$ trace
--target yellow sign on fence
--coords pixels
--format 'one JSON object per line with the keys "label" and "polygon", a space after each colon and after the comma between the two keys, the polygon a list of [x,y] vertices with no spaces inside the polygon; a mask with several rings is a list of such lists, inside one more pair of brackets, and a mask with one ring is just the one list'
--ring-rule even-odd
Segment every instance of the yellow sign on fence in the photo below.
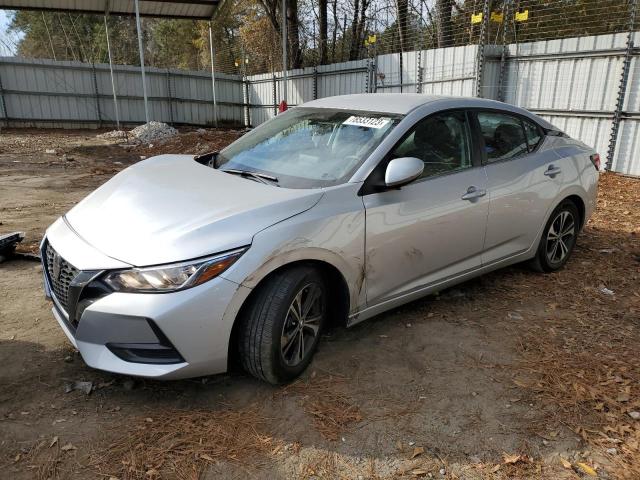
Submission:
{"label": "yellow sign on fence", "polygon": [[480,13],[471,15],[471,23],[474,24],[481,23],[482,21],[483,16],[482,12]]}
{"label": "yellow sign on fence", "polygon": [[518,23],[519,22],[527,21],[529,17],[529,10],[527,9],[522,12],[516,12],[515,15],[515,19]]}
{"label": "yellow sign on fence", "polygon": [[502,23],[503,21],[503,13],[501,12],[492,12],[490,18],[491,21],[497,23]]}

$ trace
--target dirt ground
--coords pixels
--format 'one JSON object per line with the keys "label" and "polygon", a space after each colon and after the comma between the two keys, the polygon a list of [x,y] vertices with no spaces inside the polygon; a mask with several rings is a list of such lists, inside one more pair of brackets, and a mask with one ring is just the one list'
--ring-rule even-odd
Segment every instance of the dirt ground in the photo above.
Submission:
{"label": "dirt ground", "polygon": [[[272,388],[240,372],[179,382],[153,382],[91,370],[72,349],[53,318],[41,287],[41,266],[30,260],[10,260],[0,266],[0,478],[30,479],[283,478],[368,479],[372,478],[505,479],[640,478],[640,293],[640,181],[611,174],[602,175],[598,211],[587,226],[566,269],[551,275],[538,275],[518,266],[502,270],[379,316],[351,329],[337,327],[326,333],[314,361],[302,379],[286,387]],[[21,251],[34,251],[46,227],[94,188],[140,158],[164,152],[193,153],[221,148],[241,132],[189,130],[161,145],[129,146],[96,139],[96,131],[1,131],[0,136],[0,232],[26,231]],[[77,381],[91,382],[91,393],[68,387]]]}

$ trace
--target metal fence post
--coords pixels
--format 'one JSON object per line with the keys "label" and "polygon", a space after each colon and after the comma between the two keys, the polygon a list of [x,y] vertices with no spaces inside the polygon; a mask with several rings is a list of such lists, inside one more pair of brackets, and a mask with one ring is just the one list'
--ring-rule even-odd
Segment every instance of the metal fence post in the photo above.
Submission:
{"label": "metal fence post", "polygon": [[502,31],[502,47],[500,63],[500,68],[498,86],[497,99],[500,101],[504,101],[505,95],[506,63],[508,51],[508,30],[510,14],[512,12],[511,3],[512,0],[504,0],[502,11],[503,16]]}
{"label": "metal fence post", "polygon": [[317,99],[318,85],[318,75],[317,66],[314,66],[313,75],[313,100]]}
{"label": "metal fence post", "polygon": [[92,61],[92,72],[94,91],[94,97],[95,99],[97,116],[99,127],[102,127],[102,118],[100,106],[100,102],[98,88],[95,64]]}
{"label": "metal fence post", "polygon": [[139,0],[135,0],[134,4],[135,8],[136,28],[138,40],[139,55],[141,72],[141,76],[143,92],[144,104],[145,118],[145,122],[149,123],[150,119],[150,115],[148,103],[147,86],[146,84],[144,55],[143,40],[142,38],[143,34],[141,27],[140,17],[139,10]]}
{"label": "metal fence post", "polygon": [[277,92],[277,81],[275,73],[273,73],[272,82],[273,100],[274,115],[275,117],[278,113],[278,109]]}
{"label": "metal fence post", "polygon": [[476,97],[482,97],[482,90],[483,72],[485,56],[485,50],[486,36],[489,18],[489,0],[484,0],[483,5],[481,29],[476,60],[476,76],[475,80],[476,84]]}
{"label": "metal fence post", "polygon": [[371,93],[370,91],[371,67],[371,63],[369,58],[367,58],[366,61],[366,66],[365,87],[365,93]]}
{"label": "metal fence post", "polygon": [[616,149],[621,118],[623,111],[629,75],[632,54],[634,46],[634,34],[635,18],[637,6],[637,0],[632,0],[630,3],[629,28],[627,33],[626,48],[623,63],[623,67],[619,85],[616,103],[612,124],[606,162],[605,166],[605,170],[610,171],[612,167]]}
{"label": "metal fence post", "polygon": [[403,93],[403,53],[401,50],[399,53],[399,75],[400,93]]}
{"label": "metal fence post", "polygon": [[249,83],[245,74],[242,78],[243,90],[243,96],[245,111],[244,115],[245,127],[250,127],[250,115],[249,92]]}
{"label": "metal fence post", "polygon": [[420,94],[422,91],[423,72],[422,61],[422,49],[418,49],[416,57],[416,93]]}
{"label": "metal fence post", "polygon": [[216,89],[215,62],[215,51],[213,45],[212,22],[210,19],[209,24],[209,34],[211,69],[212,90],[213,102],[214,127],[218,128],[218,113],[216,93]]}
{"label": "metal fence post", "polygon": [[108,26],[108,19],[107,21],[108,10],[106,9],[104,17],[105,32],[109,63],[110,71],[110,75],[112,87],[112,91],[116,121],[116,125],[118,130],[120,130],[120,122],[118,102],[117,98],[115,77],[114,74],[112,56],[110,42]]}
{"label": "metal fence post", "polygon": [[2,82],[1,75],[0,78],[0,107],[2,111],[2,115],[5,120],[6,124],[7,128],[9,124],[9,119],[6,107],[6,105],[4,89]]}
{"label": "metal fence post", "polygon": [[174,123],[173,107],[173,99],[171,83],[171,74],[169,69],[167,69],[166,73],[167,89],[168,101],[170,121],[170,125]]}

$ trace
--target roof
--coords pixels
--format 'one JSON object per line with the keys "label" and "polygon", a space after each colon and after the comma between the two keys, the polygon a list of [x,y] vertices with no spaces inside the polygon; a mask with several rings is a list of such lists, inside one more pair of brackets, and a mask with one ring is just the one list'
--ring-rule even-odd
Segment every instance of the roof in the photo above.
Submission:
{"label": "roof", "polygon": [[400,114],[406,114],[417,107],[429,103],[439,100],[453,97],[417,94],[401,93],[371,93],[369,94],[356,94],[327,97],[305,103],[304,107],[329,108],[342,109]]}
{"label": "roof", "polygon": [[545,128],[556,129],[548,121],[531,112],[516,106],[494,100],[475,97],[449,96],[401,93],[370,93],[368,94],[356,94],[328,97],[304,103],[303,107],[326,108],[405,115],[417,108],[427,104],[438,103],[438,109],[459,108],[482,108],[503,110],[520,114],[532,118]]}
{"label": "roof", "polygon": [[[135,15],[135,2],[131,0],[0,0],[0,9],[15,10],[60,11],[67,11],[92,14],[101,14],[108,13],[116,15]],[[140,16],[179,18],[204,19],[211,19],[220,0],[139,0]]]}

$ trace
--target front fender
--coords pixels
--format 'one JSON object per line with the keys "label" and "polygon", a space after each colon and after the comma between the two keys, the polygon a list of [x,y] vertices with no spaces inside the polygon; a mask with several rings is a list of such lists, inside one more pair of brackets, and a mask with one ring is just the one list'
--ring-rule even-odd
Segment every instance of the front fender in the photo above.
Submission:
{"label": "front fender", "polygon": [[314,207],[307,211],[276,224],[256,234],[248,251],[227,271],[223,273],[223,277],[251,289],[255,288],[266,276],[285,265],[300,261],[316,261],[323,262],[333,267],[341,274],[349,288],[350,314],[363,306],[366,299],[364,265],[365,215],[361,199],[356,194],[359,185],[347,184],[334,189],[326,194]]}

